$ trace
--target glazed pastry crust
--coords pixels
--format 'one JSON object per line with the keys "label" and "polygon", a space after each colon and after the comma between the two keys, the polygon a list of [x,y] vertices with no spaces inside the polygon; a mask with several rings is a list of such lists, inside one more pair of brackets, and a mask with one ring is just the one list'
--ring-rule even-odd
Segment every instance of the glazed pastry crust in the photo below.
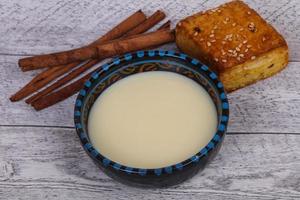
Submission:
{"label": "glazed pastry crust", "polygon": [[176,27],[176,42],[179,49],[193,57],[197,58],[215,70],[218,74],[225,87],[228,92],[232,91],[273,75],[284,68],[288,62],[288,47],[286,42],[282,36],[256,12],[241,1],[233,1],[222,5],[217,8],[195,14],[180,21]]}

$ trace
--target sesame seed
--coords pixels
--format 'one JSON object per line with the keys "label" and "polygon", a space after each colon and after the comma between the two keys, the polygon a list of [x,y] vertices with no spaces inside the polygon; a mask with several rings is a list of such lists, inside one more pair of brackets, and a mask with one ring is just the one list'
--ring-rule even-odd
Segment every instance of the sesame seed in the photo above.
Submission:
{"label": "sesame seed", "polygon": [[248,10],[247,14],[251,15],[251,12],[249,11]]}
{"label": "sesame seed", "polygon": [[219,61],[218,58],[213,59],[217,62]]}
{"label": "sesame seed", "polygon": [[252,22],[251,21],[248,25],[248,29],[252,32],[256,32],[256,27],[254,23]]}
{"label": "sesame seed", "polygon": [[236,23],[233,23],[232,26],[235,27],[236,25]]}
{"label": "sesame seed", "polygon": [[204,41],[204,39],[202,38],[200,38],[199,41]]}
{"label": "sesame seed", "polygon": [[229,22],[227,21],[231,20],[227,17],[225,19],[225,21]]}
{"label": "sesame seed", "polygon": [[212,35],[215,31],[213,30],[211,31]]}
{"label": "sesame seed", "polygon": [[237,50],[235,51],[240,51],[240,48],[238,47],[234,48]]}
{"label": "sesame seed", "polygon": [[180,21],[178,24],[179,28],[182,24]]}
{"label": "sesame seed", "polygon": [[211,45],[211,43],[209,42],[207,42],[207,46],[210,47]]}
{"label": "sesame seed", "polygon": [[245,47],[250,48],[252,47],[252,45],[248,45]]}
{"label": "sesame seed", "polygon": [[222,41],[222,44],[226,44],[226,42],[224,41]]}
{"label": "sesame seed", "polygon": [[244,29],[245,28],[240,28],[240,31],[243,31]]}
{"label": "sesame seed", "polygon": [[221,10],[218,9],[217,12],[220,13],[221,13]]}
{"label": "sesame seed", "polygon": [[232,41],[232,38],[233,34],[228,34],[230,35],[226,35],[224,39],[230,41]]}
{"label": "sesame seed", "polygon": [[228,52],[232,53],[234,51],[232,50],[228,50]]}
{"label": "sesame seed", "polygon": [[242,44],[239,44],[238,47],[241,48],[242,46]]}
{"label": "sesame seed", "polygon": [[227,22],[225,21],[222,22],[225,24],[227,24]]}
{"label": "sesame seed", "polygon": [[216,42],[215,38],[214,40],[209,41],[213,43]]}
{"label": "sesame seed", "polygon": [[240,57],[236,57],[238,58],[236,59],[240,61],[242,59]]}
{"label": "sesame seed", "polygon": [[197,36],[199,33],[198,32],[194,32],[194,36]]}
{"label": "sesame seed", "polygon": [[212,37],[210,38],[214,37],[214,34],[212,34],[208,37]]}
{"label": "sesame seed", "polygon": [[227,53],[222,49],[221,48],[222,55],[225,55]]}
{"label": "sesame seed", "polygon": [[247,53],[249,49],[247,49],[249,48],[245,49],[245,53]]}
{"label": "sesame seed", "polygon": [[222,59],[222,62],[225,63],[228,61],[226,59]]}
{"label": "sesame seed", "polygon": [[244,54],[239,54],[239,57],[244,57]]}
{"label": "sesame seed", "polygon": [[253,56],[252,55],[251,60],[254,60],[256,57],[257,56]]}
{"label": "sesame seed", "polygon": [[213,29],[217,29],[218,27],[216,24],[213,28]]}
{"label": "sesame seed", "polygon": [[262,39],[263,42],[267,40],[266,39],[264,36]]}
{"label": "sesame seed", "polygon": [[243,44],[245,44],[249,41],[245,40],[244,39]]}

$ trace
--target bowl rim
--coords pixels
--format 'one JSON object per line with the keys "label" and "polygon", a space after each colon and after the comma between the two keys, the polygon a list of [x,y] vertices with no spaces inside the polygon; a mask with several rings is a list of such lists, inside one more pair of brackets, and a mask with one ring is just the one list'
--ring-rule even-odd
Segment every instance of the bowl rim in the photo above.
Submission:
{"label": "bowl rim", "polygon": [[[177,170],[182,170],[193,163],[197,163],[202,158],[206,156],[220,143],[225,136],[229,118],[229,103],[223,85],[216,74],[205,65],[198,60],[181,53],[176,53],[175,51],[155,50],[148,50],[144,51],[139,51],[132,53],[128,53],[122,56],[116,58],[100,67],[97,71],[93,73],[90,79],[85,82],[84,87],[80,91],[75,102],[74,115],[74,121],[77,134],[84,149],[90,157],[105,168],[109,167],[114,170],[120,172],[120,171],[129,174],[137,174],[143,176],[150,174],[154,174],[158,176],[165,174],[171,174]],[[172,57],[196,66],[198,72],[206,74],[206,78],[213,84],[218,92],[218,98],[222,104],[221,109],[222,107],[221,115],[219,115],[218,125],[217,130],[212,139],[208,143],[208,144],[191,157],[179,163],[160,168],[153,168],[149,169],[143,168],[138,168],[126,166],[111,160],[107,158],[96,150],[88,139],[88,135],[83,128],[82,123],[82,117],[81,112],[83,104],[84,106],[85,96],[92,91],[90,87],[92,85],[91,81],[97,81],[101,72],[105,73],[110,68],[124,63],[129,61],[135,63],[134,58],[142,58],[147,59],[154,56],[165,57]]]}

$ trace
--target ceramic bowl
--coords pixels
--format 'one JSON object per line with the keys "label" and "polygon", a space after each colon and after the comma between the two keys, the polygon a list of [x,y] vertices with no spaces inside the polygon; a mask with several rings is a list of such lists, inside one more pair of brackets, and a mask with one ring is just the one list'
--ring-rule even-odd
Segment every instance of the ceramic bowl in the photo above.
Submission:
{"label": "ceramic bowl", "polygon": [[[123,183],[136,186],[153,187],[163,187],[178,184],[188,179],[204,168],[207,163],[216,155],[220,148],[226,132],[229,115],[229,107],[226,95],[222,84],[218,79],[217,75],[206,66],[197,60],[180,53],[176,53],[172,51],[157,51],[152,50],[148,51],[139,51],[135,53],[126,54],[102,66],[93,74],[89,80],[85,82],[84,88],[80,91],[75,104],[74,118],[76,130],[83,147],[87,153],[104,172],[109,176]],[[217,131],[214,136],[204,148],[191,157],[187,158],[181,162],[171,166],[165,166],[164,168],[148,169],[133,168],[129,166],[125,166],[111,160],[102,155],[94,148],[90,141],[87,127],[88,117],[90,110],[98,96],[107,88],[119,80],[131,75],[148,71],[165,71],[177,73],[187,77],[193,80],[205,88],[210,95],[216,107],[218,115],[218,124]]]}

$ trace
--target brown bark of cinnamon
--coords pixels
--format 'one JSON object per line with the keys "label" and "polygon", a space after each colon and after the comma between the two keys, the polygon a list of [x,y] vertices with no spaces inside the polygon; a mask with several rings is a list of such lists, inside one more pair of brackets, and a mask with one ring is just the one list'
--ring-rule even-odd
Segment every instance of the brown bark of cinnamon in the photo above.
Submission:
{"label": "brown bark of cinnamon", "polygon": [[[113,42],[101,45],[93,46],[89,46],[72,50],[44,55],[37,56],[28,58],[30,60],[32,65],[29,65],[30,69],[33,65],[36,68],[50,67],[53,66],[62,65],[78,61],[82,61],[93,58],[107,58],[113,55],[123,54],[123,52],[127,52],[135,49],[136,46],[142,46],[144,43],[147,48],[147,41],[144,40],[142,36],[141,39],[137,38],[131,39],[125,39],[117,42]],[[157,38],[151,36],[147,39]],[[137,43],[141,41],[141,44]],[[154,42],[155,40],[151,41]]]}
{"label": "brown bark of cinnamon", "polygon": [[34,102],[38,100],[42,97],[48,94],[58,88],[72,80],[96,64],[102,60],[95,59],[91,59],[93,60],[90,60],[86,63],[81,66],[68,74],[62,78],[58,80],[54,83],[48,87],[39,92],[27,99],[26,100],[25,102],[29,104],[31,104]]}
{"label": "brown bark of cinnamon", "polygon": [[[84,59],[84,55],[90,55],[91,52],[90,52],[88,47],[83,47],[75,50],[65,51],[70,53],[68,54],[63,54],[63,55],[55,53],[51,54],[47,54],[53,56],[45,56],[45,55],[29,57],[30,58],[24,58],[19,60],[19,65],[23,71],[26,71],[39,68],[48,67],[52,67],[58,65],[67,64],[72,62],[68,62],[68,60],[72,60],[72,56],[76,56],[76,54],[81,54]],[[146,20],[146,17],[144,13],[140,10],[138,11],[132,15],[115,27],[105,35],[94,42],[88,45],[89,46],[95,46],[107,41],[118,38],[130,30],[134,28],[139,24]],[[63,62],[57,62],[55,61],[65,61]],[[85,59],[81,60],[82,62]],[[74,52],[74,54],[71,53]]]}
{"label": "brown bark of cinnamon", "polygon": [[110,31],[97,40],[89,44],[89,46],[93,46],[101,44],[105,42],[119,38],[123,36],[129,31],[135,28],[144,23],[147,19],[146,15],[140,10],[139,10],[133,14],[116,26]]}
{"label": "brown bark of cinnamon", "polygon": [[[78,68],[74,70],[67,75],[57,81],[48,87],[34,95],[26,100],[26,103],[30,104],[45,95],[49,94],[49,93],[65,84],[77,77],[90,68],[102,60],[103,59],[92,59]],[[146,20],[135,28],[126,34],[127,38],[127,39],[134,35],[146,32],[148,30],[165,18],[165,14],[162,11],[158,10]],[[169,21],[159,28],[159,29],[166,28]],[[116,41],[118,40],[113,40]]]}
{"label": "brown bark of cinnamon", "polygon": [[[104,46],[101,50],[105,49],[112,56],[119,54],[120,52],[123,54],[132,51],[140,50],[170,42],[174,41],[175,37],[173,31],[165,30],[161,30],[153,33],[148,34],[131,39],[129,39],[130,41],[125,40],[121,43],[113,45],[116,49],[116,47],[121,48],[118,50],[114,49],[114,51],[111,51],[112,45],[114,43],[106,45],[101,45]],[[80,79],[61,89],[46,96],[44,96],[36,101],[33,102],[32,105],[36,110],[40,110],[46,108],[55,104],[71,96],[80,90],[85,82],[91,75],[91,73],[86,75]],[[123,51],[125,47],[127,51]]]}
{"label": "brown bark of cinnamon", "polygon": [[56,92],[49,94],[51,95],[44,96],[36,101],[35,100],[32,104],[33,108],[38,111],[44,109],[53,105],[57,103],[66,99],[79,91],[87,80],[89,79],[92,73],[90,73],[88,74],[76,81],[70,84]]}
{"label": "brown bark of cinnamon", "polygon": [[[24,71],[40,68],[49,67],[66,64],[77,61],[82,61],[86,60],[90,58],[95,58],[100,56],[101,55],[97,54],[97,50],[94,45],[84,47],[67,51],[49,54],[31,57],[30,58],[26,58],[19,60],[19,64],[22,68]],[[158,11],[157,12],[157,13],[151,17],[151,20],[147,20],[144,26],[138,27],[130,31],[128,35],[132,35],[138,33],[139,33],[143,30],[148,27],[152,27],[156,22],[162,20],[165,16],[164,12]]]}
{"label": "brown bark of cinnamon", "polygon": [[[62,65],[56,66],[45,71],[38,75],[34,78],[20,90],[9,98],[12,101],[17,101],[22,99],[28,96],[46,85],[58,77],[65,73],[69,71],[73,68],[77,66],[81,62],[76,62],[65,65]],[[144,13],[140,10],[130,16],[118,25],[94,42],[89,45],[94,45],[103,43],[109,40],[115,39],[119,37],[129,31],[134,27],[135,27],[139,25],[146,20],[146,17]]]}
{"label": "brown bark of cinnamon", "polygon": [[[112,40],[118,38],[134,28],[141,23],[146,20],[146,17],[144,13],[140,10],[139,10],[125,20],[119,24],[106,34],[89,45],[89,46],[93,46],[98,45],[106,41]],[[50,66],[54,67],[55,65],[50,59],[48,62],[47,57],[42,56],[38,56],[30,57],[22,59],[19,60],[19,65],[23,71],[26,71],[39,68],[43,68],[41,67],[35,67],[40,65],[43,66]],[[68,58],[59,57],[55,57],[55,55],[54,55],[53,59],[66,59]],[[37,63],[35,57],[39,58]],[[84,50],[87,47],[83,47]],[[78,49],[79,51],[80,53],[80,49]],[[86,52],[81,52],[84,53]],[[59,65],[61,64],[56,64]]]}
{"label": "brown bark of cinnamon", "polygon": [[14,101],[18,101],[30,95],[34,92],[40,89],[53,80],[57,77],[61,76],[62,75],[67,71],[73,68],[79,64],[81,62],[74,62],[76,63],[71,63],[67,65],[62,68],[61,66],[58,66],[54,68],[51,68],[55,70],[50,70],[50,69],[44,72],[43,71],[40,77],[39,75],[39,79],[35,78],[35,79],[31,81],[27,84],[20,90],[16,93],[10,97],[10,100],[14,102]]}
{"label": "brown bark of cinnamon", "polygon": [[151,28],[166,17],[165,13],[163,11],[159,10],[157,10],[154,14],[149,17],[146,21],[139,26],[136,27],[130,31],[126,33],[123,37],[125,37],[142,33],[150,29]]}
{"label": "brown bark of cinnamon", "polygon": [[91,53],[91,56],[95,56],[101,58],[108,58],[113,56],[120,55],[125,53],[143,49],[148,48],[152,46],[155,46],[174,41],[174,33],[168,30],[160,30],[155,32],[154,32],[137,36],[129,39],[125,39],[118,41],[109,43],[102,45],[96,46],[96,49],[93,48],[94,53]]}

